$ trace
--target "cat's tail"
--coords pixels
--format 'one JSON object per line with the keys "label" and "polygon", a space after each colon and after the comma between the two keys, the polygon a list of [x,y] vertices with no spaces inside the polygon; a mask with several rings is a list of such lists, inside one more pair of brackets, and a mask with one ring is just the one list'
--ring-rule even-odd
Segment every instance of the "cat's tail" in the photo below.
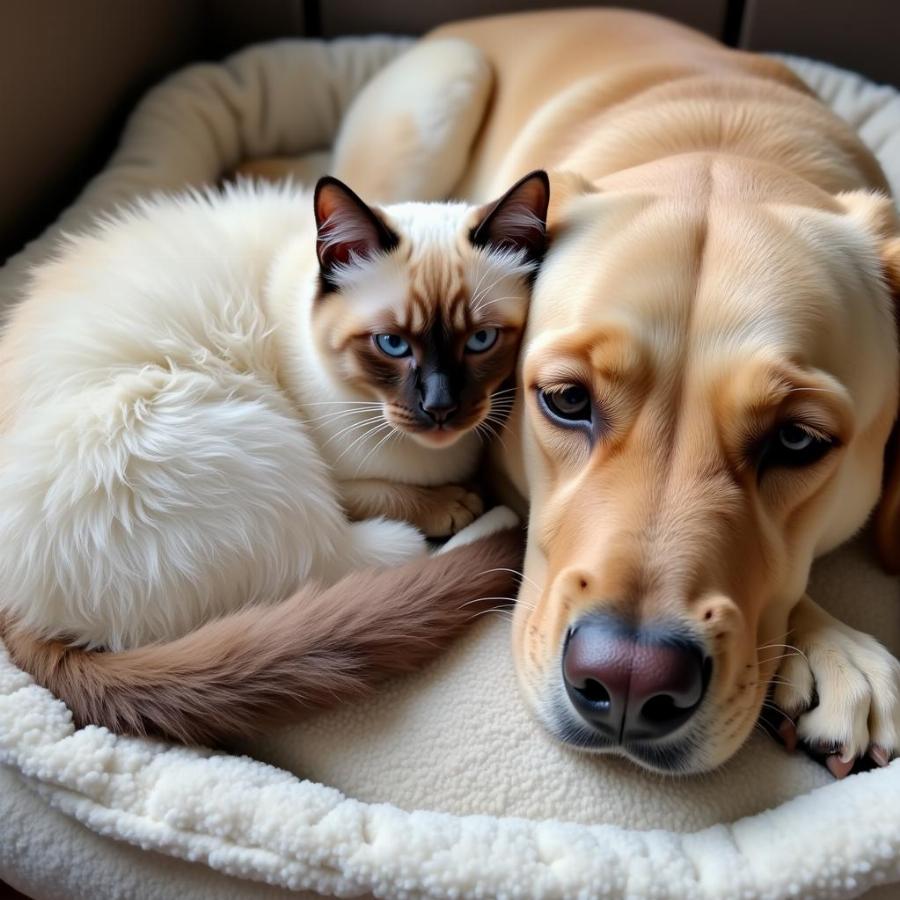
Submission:
{"label": "cat's tail", "polygon": [[69,706],[77,725],[97,724],[119,733],[161,736],[187,743],[213,744],[298,717],[300,713],[366,694],[379,681],[425,664],[479,613],[498,604],[498,599],[515,595],[523,541],[521,528],[503,530],[443,553],[397,567],[353,573],[326,590],[307,587],[277,605],[251,607],[209,623],[177,640],[120,652],[90,651],[39,638],[11,625],[0,629],[14,661]]}

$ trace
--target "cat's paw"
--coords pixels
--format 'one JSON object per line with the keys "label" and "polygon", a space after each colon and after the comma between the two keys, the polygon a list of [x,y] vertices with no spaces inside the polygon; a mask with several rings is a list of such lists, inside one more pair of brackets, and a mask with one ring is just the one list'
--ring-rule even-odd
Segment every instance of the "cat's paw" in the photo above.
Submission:
{"label": "cat's paw", "polygon": [[441,538],[453,535],[474,521],[483,511],[483,503],[479,495],[462,486],[455,485],[422,488],[421,497],[411,517],[411,522],[430,538]]}
{"label": "cat's paw", "polygon": [[793,641],[776,675],[773,696],[774,703],[788,718],[781,731],[789,744],[798,738],[814,757],[822,759],[835,777],[843,778],[858,765],[886,765],[900,750],[900,662],[874,638],[849,627],[826,613],[810,601],[804,600],[804,606],[791,620],[792,629],[788,640]]}
{"label": "cat's paw", "polygon": [[457,548],[484,538],[497,532],[511,529],[521,525],[521,521],[518,515],[506,506],[496,506],[467,526],[435,551],[437,555],[451,551]]}

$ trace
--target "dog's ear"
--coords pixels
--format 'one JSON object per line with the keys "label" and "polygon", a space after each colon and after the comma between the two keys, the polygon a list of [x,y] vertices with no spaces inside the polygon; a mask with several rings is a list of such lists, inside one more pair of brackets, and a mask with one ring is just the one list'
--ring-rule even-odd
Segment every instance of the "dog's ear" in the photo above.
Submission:
{"label": "dog's ear", "polygon": [[[900,408],[886,451],[884,487],[876,517],[876,535],[882,561],[887,571],[900,574]],[[900,237],[895,237],[882,244],[882,258],[886,281],[893,295],[895,319],[900,342]]]}
{"label": "dog's ear", "polygon": [[[900,342],[900,223],[893,201],[883,194],[864,191],[854,191],[838,195],[838,199],[850,217],[874,238],[879,248],[883,277],[894,302],[894,317]],[[875,516],[875,535],[882,563],[889,572],[900,573],[900,409],[898,409],[892,433],[885,451],[884,481],[882,494]]]}
{"label": "dog's ear", "polygon": [[597,193],[597,188],[580,174],[567,170],[555,170],[550,172],[551,198],[548,213],[548,225],[551,230],[564,215],[567,208],[574,199],[582,195]]}

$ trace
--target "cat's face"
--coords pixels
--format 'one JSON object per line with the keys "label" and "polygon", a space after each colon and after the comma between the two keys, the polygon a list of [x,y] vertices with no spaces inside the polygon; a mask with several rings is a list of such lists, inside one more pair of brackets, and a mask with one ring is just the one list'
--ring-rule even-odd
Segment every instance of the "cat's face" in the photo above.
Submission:
{"label": "cat's face", "polygon": [[317,344],[336,376],[365,396],[381,401],[384,420],[426,446],[448,446],[475,427],[489,434],[511,403],[511,379],[527,311],[532,278],[543,251],[549,190],[546,175],[540,171],[521,180],[497,202],[478,209],[461,204],[401,204],[381,210],[368,207],[344,185],[333,179],[322,179],[315,194],[321,289],[314,308],[313,323]]}

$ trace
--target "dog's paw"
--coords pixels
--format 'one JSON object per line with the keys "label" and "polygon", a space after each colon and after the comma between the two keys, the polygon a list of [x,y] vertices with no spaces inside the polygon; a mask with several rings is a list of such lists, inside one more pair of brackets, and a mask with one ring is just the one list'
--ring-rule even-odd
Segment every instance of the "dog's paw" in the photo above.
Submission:
{"label": "dog's paw", "polygon": [[412,523],[430,538],[441,538],[454,535],[473,522],[483,511],[483,503],[479,495],[460,485],[444,485],[437,487],[422,488],[415,510],[411,516]]}
{"label": "dog's paw", "polygon": [[814,757],[823,760],[832,773],[840,779],[867,762],[884,767],[900,750],[900,662],[877,640],[842,623],[805,598],[791,616],[790,646],[774,679],[773,702],[787,717],[780,734],[788,745],[799,740]]}

